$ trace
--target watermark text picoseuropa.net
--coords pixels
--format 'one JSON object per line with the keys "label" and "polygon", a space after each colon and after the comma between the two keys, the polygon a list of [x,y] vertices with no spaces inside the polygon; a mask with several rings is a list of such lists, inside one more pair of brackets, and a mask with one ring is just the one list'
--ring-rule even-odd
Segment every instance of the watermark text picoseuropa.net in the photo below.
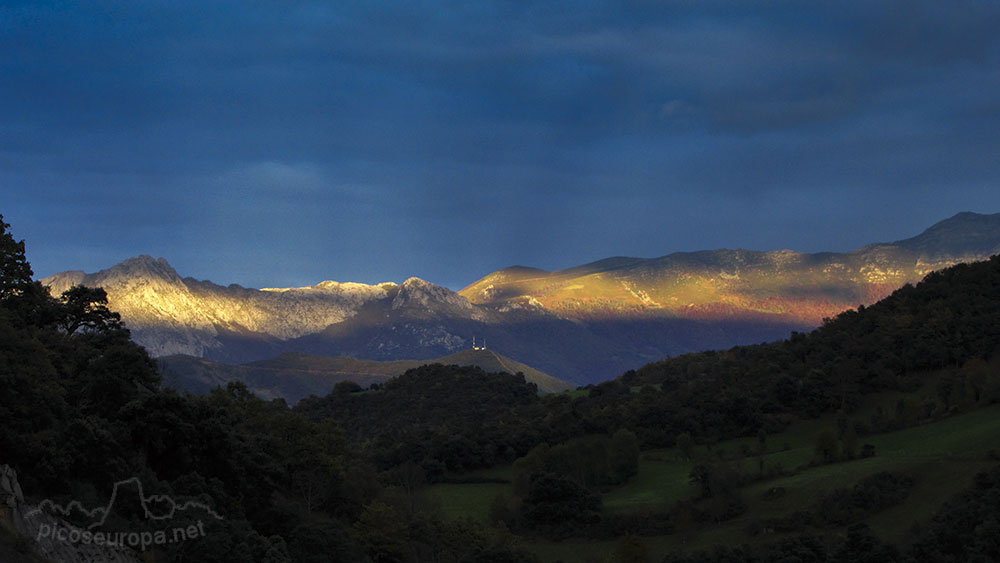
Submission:
{"label": "watermark text picoseuropa.net", "polygon": [[[44,540],[62,542],[76,545],[145,550],[152,547],[178,543],[188,540],[206,537],[205,524],[201,518],[220,520],[224,519],[208,505],[194,500],[179,503],[167,495],[147,495],[140,480],[136,477],[115,483],[110,499],[106,505],[88,509],[75,500],[64,506],[46,498],[33,510],[26,513],[26,517],[36,523],[32,533],[40,543]],[[122,502],[133,509],[139,506],[145,519],[135,531],[112,531],[105,528],[108,517],[118,512],[118,505]],[[72,516],[76,517],[72,523],[65,521]]]}
{"label": "watermark text picoseuropa.net", "polygon": [[203,522],[197,519],[196,523],[185,526],[171,527],[153,531],[132,532],[92,531],[70,525],[44,524],[39,525],[36,541],[49,539],[81,545],[93,545],[117,548],[128,547],[142,551],[154,546],[160,546],[203,537],[206,535]]}

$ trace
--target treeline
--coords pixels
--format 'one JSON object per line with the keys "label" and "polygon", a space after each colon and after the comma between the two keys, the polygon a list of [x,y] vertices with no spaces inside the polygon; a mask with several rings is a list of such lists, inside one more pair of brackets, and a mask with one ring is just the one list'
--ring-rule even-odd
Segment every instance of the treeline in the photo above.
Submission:
{"label": "treeline", "polygon": [[865,478],[849,489],[837,489],[825,495],[811,507],[805,510],[795,512],[783,517],[754,521],[747,530],[750,534],[802,532],[810,527],[816,528],[842,526],[855,523],[904,501],[915,485],[915,479],[903,473],[883,471]]}
{"label": "treeline", "polygon": [[670,555],[662,559],[662,563],[763,563],[791,561],[822,563],[947,563],[965,561],[1000,561],[1000,521],[1000,467],[976,476],[973,487],[947,502],[928,523],[914,530],[915,543],[905,549],[883,543],[867,527],[849,516],[890,506],[911,486],[904,477],[888,473],[877,475],[859,484],[850,492],[841,491],[822,500],[821,504],[832,503],[838,505],[820,515],[814,515],[809,518],[834,518],[834,523],[854,522],[847,526],[845,535],[825,536],[800,535],[758,546],[720,547],[710,551]]}

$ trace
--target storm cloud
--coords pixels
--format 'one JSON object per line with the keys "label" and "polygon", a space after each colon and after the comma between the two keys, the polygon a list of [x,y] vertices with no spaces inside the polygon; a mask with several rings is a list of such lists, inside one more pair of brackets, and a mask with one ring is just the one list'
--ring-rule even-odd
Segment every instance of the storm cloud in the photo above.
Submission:
{"label": "storm cloud", "polygon": [[457,289],[495,269],[520,263],[554,270],[614,255],[657,256],[675,251],[725,247],[846,251],[870,242],[905,238],[958,211],[1000,212],[1000,33],[1000,2],[771,2],[758,6],[725,2],[206,2],[5,2],[0,13],[0,211],[22,239],[39,276],[67,269],[97,270],[141,252],[166,257],[182,274],[253,286],[307,285],[322,281],[402,281],[413,274]]}

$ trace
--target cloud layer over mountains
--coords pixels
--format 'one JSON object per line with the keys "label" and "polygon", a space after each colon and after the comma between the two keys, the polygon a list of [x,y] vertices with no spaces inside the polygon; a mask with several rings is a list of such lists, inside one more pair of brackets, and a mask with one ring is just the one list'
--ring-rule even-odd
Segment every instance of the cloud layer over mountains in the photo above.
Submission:
{"label": "cloud layer over mountains", "polygon": [[482,273],[518,263],[556,269],[613,255],[659,256],[673,251],[724,247],[779,248],[796,232],[794,251],[849,250],[872,240],[891,240],[959,210],[1000,210],[1000,113],[995,92],[1000,91],[1000,4],[993,2],[797,2],[741,7],[729,2],[482,2],[441,5],[409,2],[253,3],[211,0],[193,6],[164,2],[56,5],[13,1],[0,6],[0,49],[5,53],[0,91],[0,173],[5,217],[30,244],[29,256],[42,276],[71,267],[93,270],[141,253],[170,256],[177,267],[218,280],[259,286],[304,285],[325,277],[370,282],[416,275],[458,289]]}

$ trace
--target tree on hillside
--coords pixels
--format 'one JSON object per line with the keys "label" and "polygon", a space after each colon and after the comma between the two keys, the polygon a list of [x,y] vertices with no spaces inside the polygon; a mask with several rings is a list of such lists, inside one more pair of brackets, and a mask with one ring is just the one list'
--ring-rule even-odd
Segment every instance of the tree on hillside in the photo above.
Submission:
{"label": "tree on hillside", "polygon": [[612,465],[611,474],[613,483],[623,483],[638,473],[638,466],[640,449],[637,436],[629,430],[624,428],[619,430],[611,437],[610,454],[610,460]]}
{"label": "tree on hillside", "polygon": [[814,449],[817,456],[823,463],[830,463],[836,460],[839,455],[839,443],[836,432],[831,429],[825,429],[816,437]]}
{"label": "tree on hillside", "polygon": [[549,473],[539,473],[532,476],[528,493],[525,497],[521,506],[521,519],[526,528],[546,532],[555,537],[567,537],[584,526],[600,521],[601,500],[599,496],[572,480]]}
{"label": "tree on hillside", "polygon": [[51,324],[54,320],[52,302],[47,289],[38,282],[32,280],[33,272],[25,256],[25,241],[16,241],[8,230],[10,225],[5,223],[0,214],[0,306],[12,313],[11,321],[19,326],[32,325],[39,326]]}
{"label": "tree on hillside", "polygon": [[676,439],[676,446],[683,456],[685,460],[690,460],[694,445],[693,439],[690,433],[686,432],[681,432]]}
{"label": "tree on hillside", "polygon": [[1,214],[0,216],[0,301],[5,301],[10,297],[23,293],[32,283],[33,272],[26,258],[24,241],[16,241],[8,231],[10,225],[5,223]]}
{"label": "tree on hillside", "polygon": [[60,319],[57,324],[67,335],[71,335],[82,329],[90,331],[104,332],[123,328],[119,313],[111,311],[107,306],[108,302],[107,294],[103,288],[91,288],[80,285],[76,285],[63,292],[60,300],[62,304]]}
{"label": "tree on hillside", "polygon": [[333,391],[340,394],[348,394],[363,391],[363,388],[357,383],[351,380],[345,380],[336,383],[334,386]]}

